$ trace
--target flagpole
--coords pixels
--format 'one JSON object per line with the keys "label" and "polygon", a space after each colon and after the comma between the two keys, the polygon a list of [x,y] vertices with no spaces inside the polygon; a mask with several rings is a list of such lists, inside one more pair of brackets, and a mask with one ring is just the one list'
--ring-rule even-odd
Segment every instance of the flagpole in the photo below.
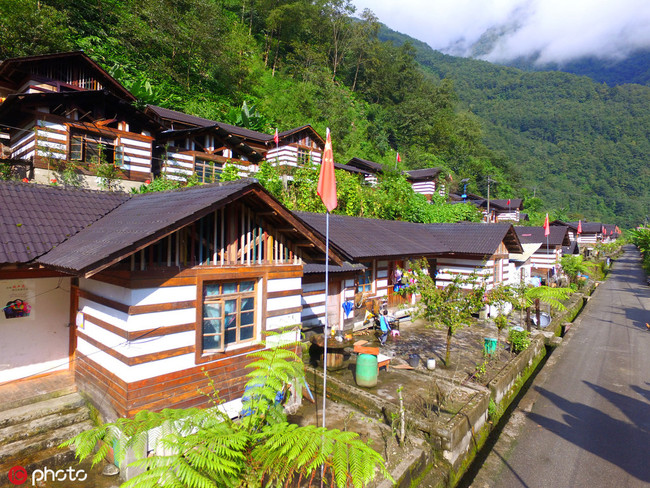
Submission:
{"label": "flagpole", "polygon": [[[332,210],[337,207],[336,183],[334,167],[333,153],[329,128],[327,128],[327,133],[325,147],[321,163],[321,167],[317,189],[317,193],[320,197],[326,209],[326,233],[325,262],[325,310],[323,351],[323,393],[322,422],[323,431],[326,429],[326,411],[327,387],[328,331],[329,323],[328,316],[327,303],[329,295],[329,217]],[[323,487],[325,465],[321,464],[321,488]]]}
{"label": "flagpole", "polygon": [[328,332],[328,321],[327,304],[329,293],[329,278],[328,274],[329,262],[329,218],[330,212],[326,211],[326,243],[325,266],[325,311],[324,334],[324,345],[323,364],[324,368],[323,383],[323,397],[322,420],[322,427],[326,429],[326,398],[327,378],[327,374]]}

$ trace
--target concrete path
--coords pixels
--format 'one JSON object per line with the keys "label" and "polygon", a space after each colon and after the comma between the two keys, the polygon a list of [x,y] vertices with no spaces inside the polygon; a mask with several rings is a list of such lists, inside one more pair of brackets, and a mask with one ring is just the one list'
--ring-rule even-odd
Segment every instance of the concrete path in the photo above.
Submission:
{"label": "concrete path", "polygon": [[608,279],[599,286],[562,345],[555,351],[514,412],[479,472],[469,486],[474,488],[495,487],[501,488],[518,487],[534,488],[563,487],[650,487],[650,334],[645,324],[650,321],[650,291],[640,266],[640,255],[633,246],[626,246],[625,253],[614,265]]}

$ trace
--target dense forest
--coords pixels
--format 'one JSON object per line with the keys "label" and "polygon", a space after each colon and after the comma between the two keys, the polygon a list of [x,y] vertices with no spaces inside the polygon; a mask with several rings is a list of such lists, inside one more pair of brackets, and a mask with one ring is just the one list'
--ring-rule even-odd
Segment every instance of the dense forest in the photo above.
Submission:
{"label": "dense forest", "polygon": [[380,33],[380,38],[396,45],[413,45],[418,62],[439,79],[454,80],[454,86],[462,105],[481,119],[483,131],[483,142],[494,151],[502,154],[519,167],[527,193],[532,192],[550,206],[563,209],[571,216],[622,223],[629,226],[645,220],[650,207],[650,87],[633,84],[613,86],[596,82],[587,77],[561,72],[527,72],[482,61],[448,56],[433,50],[423,43],[385,28]]}
{"label": "dense forest", "polygon": [[397,150],[401,156],[403,169],[439,166],[454,174],[454,181],[470,178],[468,191],[485,195],[488,176],[499,182],[490,188],[494,197],[537,197],[531,210],[556,209],[555,217],[600,219],[625,225],[635,224],[647,215],[650,173],[644,160],[649,153],[648,126],[650,89],[630,84],[612,88],[572,75],[560,73],[531,73],[443,55],[394,33],[387,37],[371,11],[357,12],[347,0],[87,0],[0,0],[0,59],[57,51],[83,49],[135,94],[142,104],[151,103],[266,132],[310,124],[321,133],[331,127],[336,160],[343,163],[355,156],[394,166]]}

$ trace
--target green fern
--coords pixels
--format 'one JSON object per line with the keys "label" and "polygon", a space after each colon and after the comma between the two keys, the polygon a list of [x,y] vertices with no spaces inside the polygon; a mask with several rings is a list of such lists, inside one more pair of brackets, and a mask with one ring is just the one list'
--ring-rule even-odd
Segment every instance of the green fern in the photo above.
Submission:
{"label": "green fern", "polygon": [[[243,409],[249,414],[240,420],[231,420],[219,407],[220,401],[215,386],[211,384],[213,392],[208,394],[214,406],[206,409],[166,409],[160,412],[141,411],[133,419],[119,419],[80,434],[62,445],[74,446],[78,460],[92,458],[93,465],[104,459],[113,445],[117,446],[118,462],[122,462],[126,452],[132,452],[137,460],[129,465],[143,472],[124,483],[123,488],[194,488],[276,486],[294,483],[312,485],[322,467],[325,476],[334,487],[343,488],[351,485],[357,488],[364,487],[379,474],[392,481],[382,457],[354,433],[313,426],[299,426],[288,423],[282,407],[277,401],[276,393],[285,391],[290,383],[304,380],[304,367],[295,343],[260,351],[249,355],[255,360],[249,365],[247,398]],[[147,457],[148,440],[153,429],[159,434],[153,445],[155,455]]]}

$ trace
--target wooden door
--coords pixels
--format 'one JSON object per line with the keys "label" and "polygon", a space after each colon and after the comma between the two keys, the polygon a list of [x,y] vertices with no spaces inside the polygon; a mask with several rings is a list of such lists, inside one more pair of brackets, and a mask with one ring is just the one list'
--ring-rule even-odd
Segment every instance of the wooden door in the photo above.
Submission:
{"label": "wooden door", "polygon": [[331,281],[329,284],[326,311],[328,318],[328,323],[331,328],[341,329],[341,317],[342,313],[341,294],[341,285],[340,281]]}

